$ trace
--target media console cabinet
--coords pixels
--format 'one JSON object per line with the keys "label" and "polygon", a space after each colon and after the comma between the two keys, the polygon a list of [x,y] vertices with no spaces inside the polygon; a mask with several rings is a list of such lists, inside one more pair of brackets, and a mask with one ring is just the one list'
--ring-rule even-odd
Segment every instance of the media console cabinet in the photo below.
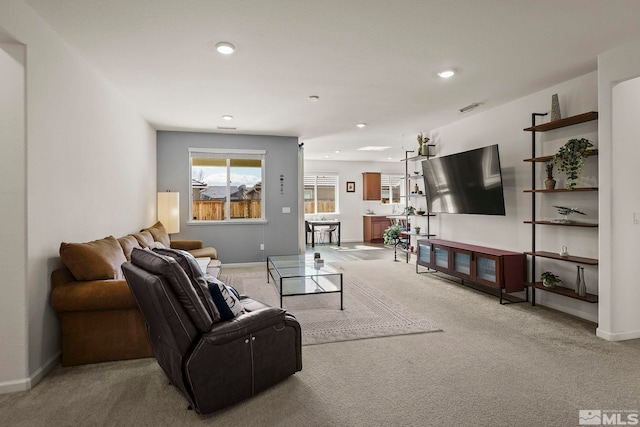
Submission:
{"label": "media console cabinet", "polygon": [[500,303],[503,304],[503,294],[524,291],[525,287],[526,268],[525,255],[521,252],[514,252],[497,249],[438,239],[420,239],[418,243],[418,255],[416,265],[416,273],[420,266],[445,273],[465,280],[499,290],[500,294]]}

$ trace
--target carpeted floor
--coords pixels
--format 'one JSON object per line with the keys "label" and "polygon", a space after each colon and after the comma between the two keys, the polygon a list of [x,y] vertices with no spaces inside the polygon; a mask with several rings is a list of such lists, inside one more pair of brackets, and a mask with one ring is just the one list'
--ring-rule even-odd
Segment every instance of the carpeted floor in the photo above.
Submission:
{"label": "carpeted floor", "polygon": [[[344,309],[340,311],[340,293],[288,296],[283,299],[283,307],[295,315],[302,327],[302,345],[317,344],[385,336],[441,331],[430,322],[384,294],[347,272],[342,268],[338,270],[343,273],[344,293]],[[264,271],[238,272],[224,275],[221,279],[235,288],[241,293],[276,307],[280,306],[279,295],[272,279],[267,283],[266,275]]]}
{"label": "carpeted floor", "polygon": [[209,416],[201,416],[187,410],[187,403],[168,382],[153,358],[56,369],[32,390],[0,396],[0,425],[5,426],[310,426],[555,426],[578,426],[579,409],[639,411],[640,407],[640,340],[609,342],[594,337],[596,325],[540,306],[532,307],[526,304],[499,305],[497,298],[430,275],[416,275],[414,265],[384,260],[343,262],[344,272],[364,282],[441,327],[445,332],[405,335],[303,346],[303,371],[251,399]]}

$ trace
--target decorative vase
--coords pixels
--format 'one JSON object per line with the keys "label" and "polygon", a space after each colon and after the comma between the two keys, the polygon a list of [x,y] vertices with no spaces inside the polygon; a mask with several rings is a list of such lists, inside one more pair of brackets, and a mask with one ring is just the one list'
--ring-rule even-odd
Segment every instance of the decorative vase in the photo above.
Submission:
{"label": "decorative vase", "polygon": [[577,266],[577,273],[575,285],[574,290],[577,293],[575,294],[579,294],[580,288],[581,277],[580,272],[581,274],[580,266]]}
{"label": "decorative vase", "polygon": [[552,179],[549,179],[545,180],[545,188],[550,190],[555,188],[556,182],[556,180]]}
{"label": "decorative vase", "polygon": [[561,115],[558,96],[557,94],[553,94],[552,97],[551,115],[550,120],[551,122],[561,119]]}
{"label": "decorative vase", "polygon": [[418,194],[419,190],[419,188],[418,184],[415,184],[414,189],[414,193]]}
{"label": "decorative vase", "polygon": [[548,189],[554,189],[556,184],[556,180],[553,179],[553,163],[549,163],[544,167],[546,168],[547,178],[545,181],[545,188]]}
{"label": "decorative vase", "polygon": [[577,292],[579,296],[584,297],[585,297],[587,293],[586,288],[586,284],[584,278],[584,267],[579,267],[579,269],[580,275],[579,273],[580,278],[578,290]]}
{"label": "decorative vase", "polygon": [[420,155],[425,156],[429,155],[428,154],[428,146],[425,142],[420,148]]}

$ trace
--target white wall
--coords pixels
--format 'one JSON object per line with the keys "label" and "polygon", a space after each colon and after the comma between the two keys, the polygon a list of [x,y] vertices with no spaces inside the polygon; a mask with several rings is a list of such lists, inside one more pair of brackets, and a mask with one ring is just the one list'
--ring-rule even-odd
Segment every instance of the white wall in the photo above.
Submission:
{"label": "white wall", "polygon": [[[363,201],[363,172],[380,172],[384,174],[396,174],[405,175],[405,166],[403,162],[363,162],[341,161],[326,161],[304,160],[304,175],[337,174],[339,178],[339,205],[340,215],[323,215],[328,219],[339,218],[341,222],[341,241],[346,242],[363,242],[363,216],[369,208],[377,214],[384,215],[392,214],[392,206],[383,204],[377,201]],[[349,180],[356,183],[356,192],[346,193],[346,184]]]}
{"label": "white wall", "polygon": [[[506,210],[506,216],[440,214],[433,222],[438,238],[516,251],[526,251],[531,249],[531,226],[522,223],[531,218],[531,195],[522,191],[531,187],[531,164],[522,160],[531,157],[531,133],[522,130],[531,125],[531,114],[550,112],[552,94],[559,94],[562,116],[566,117],[597,110],[597,73],[593,72],[583,76],[486,111],[480,111],[469,117],[430,132],[432,140],[436,145],[436,155],[446,155],[494,144],[499,146]],[[593,258],[598,258],[597,229],[580,229],[573,227],[560,227],[538,226],[537,250],[558,251],[563,244],[575,255]],[[588,214],[585,221],[598,222],[598,193],[569,193],[537,195],[536,219],[552,219],[558,217],[553,204],[576,207]],[[585,137],[597,145],[597,121],[550,132],[539,134],[536,145],[537,155],[551,155],[569,139]],[[539,291],[535,294],[537,303],[558,309],[593,321],[597,321],[598,309],[596,305],[545,292]],[[552,270],[562,278],[569,286],[573,284],[576,275],[575,264],[555,262],[538,258],[536,277],[543,271]],[[597,185],[597,165],[595,160],[589,160],[581,175],[578,186]],[[597,293],[598,272],[596,267],[586,267],[585,273],[588,292]],[[537,164],[537,188],[542,188],[546,175],[542,164]],[[555,171],[558,186],[564,186],[564,175]],[[550,120],[547,115],[536,123],[542,123]]]}
{"label": "white wall", "polygon": [[2,142],[0,146],[0,225],[0,276],[2,292],[0,300],[0,330],[2,330],[2,345],[0,345],[0,361],[6,361],[6,369],[0,369],[0,384],[15,379],[12,373],[20,373],[20,379],[27,371],[27,343],[24,338],[27,334],[27,310],[25,290],[27,253],[26,248],[26,178],[25,119],[24,45],[4,43],[0,45],[0,133]]}
{"label": "white wall", "polygon": [[[54,31],[21,0],[9,0],[0,3],[0,31],[26,46],[26,140],[18,150],[26,150],[26,176],[13,176],[12,180],[24,188],[22,196],[16,196],[12,201],[26,200],[26,278],[17,277],[9,300],[2,303],[20,307],[26,298],[26,329],[18,332],[13,328],[16,321],[5,311],[0,312],[0,337],[13,337],[16,347],[0,358],[0,392],[28,388],[56,363],[60,348],[59,321],[50,306],[50,272],[59,265],[58,249],[61,241],[87,241],[110,235],[120,236],[152,224],[155,219],[156,175],[155,160],[155,130],[139,116],[120,94],[64,43]],[[7,263],[24,263],[24,256],[10,252]],[[7,226],[19,228],[24,225],[19,222]],[[9,201],[2,198],[3,210]]]}
{"label": "white wall", "polygon": [[633,223],[633,212],[640,212],[640,199],[637,187],[639,175],[637,161],[639,152],[637,139],[639,128],[637,114],[640,104],[640,84],[637,78],[640,74],[640,41],[604,52],[598,59],[599,124],[600,151],[599,155],[600,187],[612,190],[600,193],[600,311],[597,335],[610,340],[640,338],[640,312],[636,306],[640,298],[640,288],[637,284],[637,270],[636,265],[640,251],[639,225]]}

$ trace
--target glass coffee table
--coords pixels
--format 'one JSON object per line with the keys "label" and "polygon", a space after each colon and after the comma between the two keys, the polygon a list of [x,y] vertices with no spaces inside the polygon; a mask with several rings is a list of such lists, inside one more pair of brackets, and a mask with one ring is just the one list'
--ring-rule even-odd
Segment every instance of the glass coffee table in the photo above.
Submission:
{"label": "glass coffee table", "polygon": [[332,267],[325,264],[319,267],[315,267],[313,258],[308,258],[303,255],[288,255],[284,256],[268,256],[267,261],[267,281],[272,277],[280,296],[280,307],[282,307],[283,297],[289,296],[331,293],[340,293],[340,309],[343,310],[343,275]]}

